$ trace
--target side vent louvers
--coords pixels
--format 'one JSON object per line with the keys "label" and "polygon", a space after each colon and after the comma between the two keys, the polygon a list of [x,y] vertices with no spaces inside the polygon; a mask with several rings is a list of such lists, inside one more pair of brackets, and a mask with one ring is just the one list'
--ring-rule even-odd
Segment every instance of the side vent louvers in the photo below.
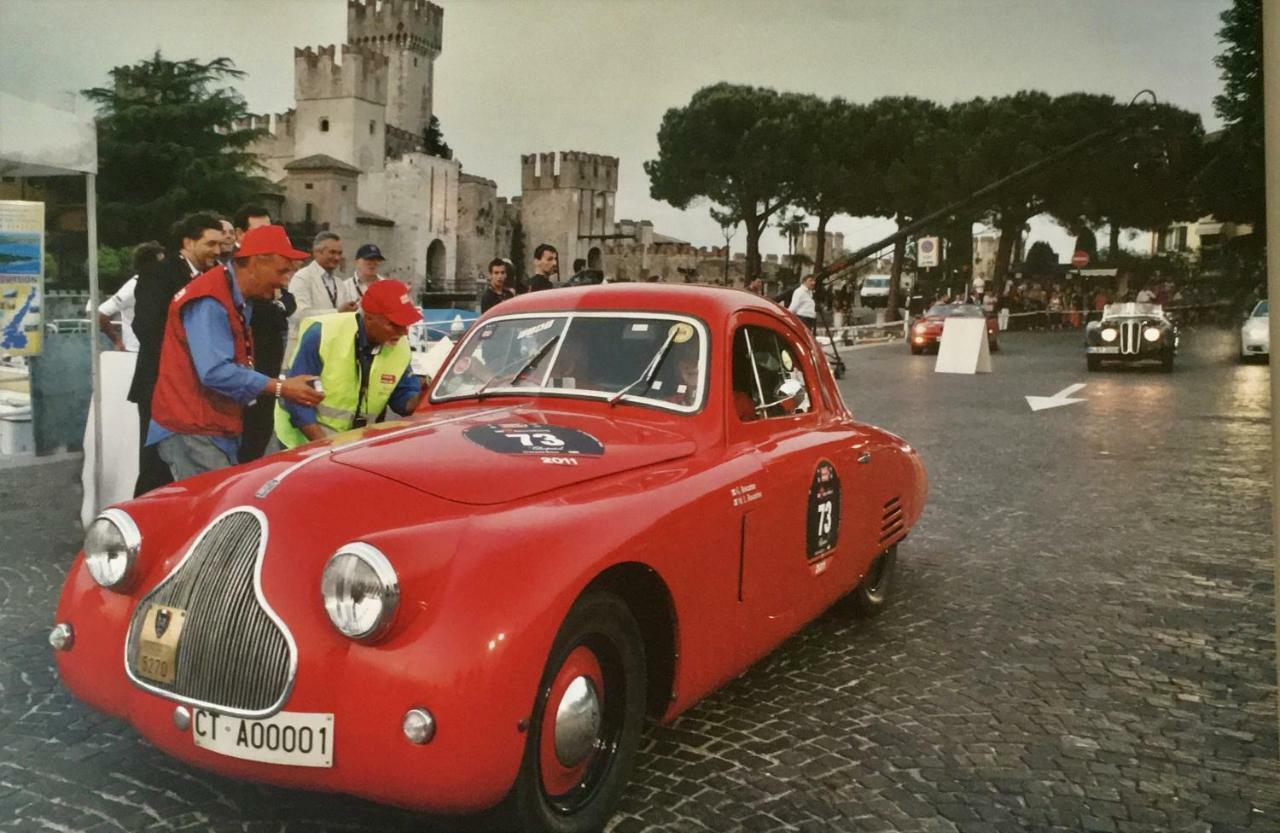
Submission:
{"label": "side vent louvers", "polygon": [[896,496],[885,502],[882,518],[881,532],[879,540],[881,545],[885,545],[900,535],[903,530],[903,512],[900,497]]}

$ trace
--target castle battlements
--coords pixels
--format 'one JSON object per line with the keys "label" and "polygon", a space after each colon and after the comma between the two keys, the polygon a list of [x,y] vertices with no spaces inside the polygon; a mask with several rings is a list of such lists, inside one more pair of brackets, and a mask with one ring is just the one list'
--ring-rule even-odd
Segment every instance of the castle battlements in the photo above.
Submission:
{"label": "castle battlements", "polygon": [[521,155],[522,190],[543,190],[557,188],[577,188],[613,192],[617,191],[619,158],[604,155],[577,151],[563,151]]}
{"label": "castle battlements", "polygon": [[288,138],[293,135],[293,128],[295,111],[291,109],[282,113],[274,114],[251,114],[245,119],[234,120],[231,126],[236,130],[262,130],[270,137],[275,139]]}
{"label": "castle battlements", "polygon": [[434,58],[442,52],[443,9],[424,0],[347,0],[347,34],[349,42],[382,52],[392,49],[405,49]]}
{"label": "castle battlements", "polygon": [[295,100],[308,100],[353,97],[384,105],[387,100],[387,58],[379,53],[348,44],[294,49],[295,69]]}

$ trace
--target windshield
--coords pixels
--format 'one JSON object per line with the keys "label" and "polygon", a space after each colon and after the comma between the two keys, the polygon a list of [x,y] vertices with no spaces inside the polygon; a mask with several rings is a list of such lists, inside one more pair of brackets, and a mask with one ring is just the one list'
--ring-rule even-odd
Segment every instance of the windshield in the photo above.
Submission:
{"label": "windshield", "polygon": [[1125,302],[1127,303],[1107,304],[1104,309],[1104,318],[1133,316],[1152,317],[1163,317],[1163,310],[1160,304]]}
{"label": "windshield", "polygon": [[887,288],[889,284],[889,277],[884,277],[870,276],[864,279],[864,288]]}
{"label": "windshield", "polygon": [[1267,317],[1269,312],[1269,300],[1262,300],[1255,306],[1251,317]]}
{"label": "windshield", "polygon": [[[473,329],[439,377],[430,397],[432,402],[479,396],[541,394],[608,400],[623,389],[629,389],[620,401],[641,403],[689,413],[701,407],[708,359],[705,328],[699,320],[684,316],[650,313],[605,312],[534,314],[493,319]],[[647,375],[653,375],[648,384],[636,383]]]}
{"label": "windshield", "polygon": [[973,318],[984,317],[983,311],[974,304],[938,304],[930,308],[925,314],[930,317],[968,317]]}

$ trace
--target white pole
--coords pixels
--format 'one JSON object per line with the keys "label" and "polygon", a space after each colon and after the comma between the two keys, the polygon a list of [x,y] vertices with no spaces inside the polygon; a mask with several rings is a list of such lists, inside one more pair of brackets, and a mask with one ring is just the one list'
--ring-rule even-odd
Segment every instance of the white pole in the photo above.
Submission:
{"label": "white pole", "polygon": [[89,172],[86,176],[86,206],[90,303],[90,327],[93,428],[94,444],[92,466],[93,509],[95,515],[101,507],[101,478],[103,447],[102,424],[101,368],[97,322],[99,302],[97,219],[96,212],[96,175]]}
{"label": "white pole", "polygon": [[[1265,193],[1267,247],[1266,254],[1268,293],[1272,306],[1280,295],[1280,0],[1265,0],[1263,7],[1263,38]],[[1272,497],[1273,551],[1276,579],[1276,644],[1280,649],[1280,500],[1276,500],[1280,492],[1280,425],[1273,416],[1280,412],[1280,389],[1273,373],[1271,377],[1272,447]],[[1269,318],[1270,337],[1272,345],[1280,341],[1280,316],[1273,312]],[[1280,666],[1277,666],[1277,681],[1280,682]],[[1280,720],[1280,702],[1276,714]]]}

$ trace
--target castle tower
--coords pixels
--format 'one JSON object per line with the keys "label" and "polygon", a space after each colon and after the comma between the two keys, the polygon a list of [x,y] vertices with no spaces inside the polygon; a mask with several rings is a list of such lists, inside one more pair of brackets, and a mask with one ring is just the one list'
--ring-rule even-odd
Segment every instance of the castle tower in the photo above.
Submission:
{"label": "castle tower", "polygon": [[615,233],[614,213],[618,178],[618,158],[598,154],[570,151],[522,155],[522,178],[521,223],[523,230],[527,274],[532,271],[533,252],[539,243],[551,243],[558,251],[562,279],[571,276],[574,259],[586,259],[590,269],[602,269],[605,236]]}
{"label": "castle tower", "polygon": [[386,122],[391,128],[406,131],[420,138],[430,123],[433,104],[433,63],[442,52],[443,9],[424,0],[348,0],[347,35],[349,44],[384,55],[388,60]]}
{"label": "castle tower", "polygon": [[386,140],[387,58],[380,54],[344,44],[340,49],[333,47],[295,49],[295,157],[300,159],[319,154],[356,167],[365,172],[381,170],[384,165],[384,149]]}

